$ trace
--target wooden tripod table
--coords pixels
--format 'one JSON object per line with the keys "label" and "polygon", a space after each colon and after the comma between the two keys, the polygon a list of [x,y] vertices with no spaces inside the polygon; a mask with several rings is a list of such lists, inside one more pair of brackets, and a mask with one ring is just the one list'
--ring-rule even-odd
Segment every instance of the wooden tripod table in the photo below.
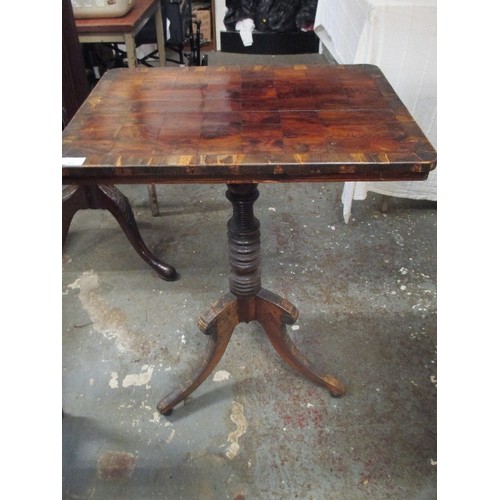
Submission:
{"label": "wooden tripod table", "polygon": [[[435,151],[378,68],[370,65],[338,65],[316,66],[297,65],[269,67],[264,66],[121,69],[107,72],[63,132],[63,184],[93,186],[113,184],[206,183],[225,183],[233,214],[228,223],[229,259],[229,291],[198,320],[199,327],[211,340],[197,371],[183,387],[169,394],[157,404],[158,412],[167,414],[197,388],[210,374],[224,353],[235,327],[241,322],[258,321],[282,358],[306,377],[329,390],[334,397],[345,394],[344,384],[331,375],[321,372],[300,353],[287,334],[286,326],[297,320],[298,311],[289,301],[261,287],[260,258],[260,225],[252,210],[259,193],[257,184],[269,182],[319,182],[425,180],[436,164]],[[82,165],[64,166],[74,157],[82,158]]]}

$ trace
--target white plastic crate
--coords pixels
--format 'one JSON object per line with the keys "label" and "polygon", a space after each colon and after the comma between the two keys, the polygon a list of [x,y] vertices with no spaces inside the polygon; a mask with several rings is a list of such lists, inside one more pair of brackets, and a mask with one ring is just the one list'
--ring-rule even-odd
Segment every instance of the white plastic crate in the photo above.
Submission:
{"label": "white plastic crate", "polygon": [[135,0],[71,0],[72,5],[75,18],[79,19],[84,18],[103,18],[122,17],[130,11],[134,4]]}

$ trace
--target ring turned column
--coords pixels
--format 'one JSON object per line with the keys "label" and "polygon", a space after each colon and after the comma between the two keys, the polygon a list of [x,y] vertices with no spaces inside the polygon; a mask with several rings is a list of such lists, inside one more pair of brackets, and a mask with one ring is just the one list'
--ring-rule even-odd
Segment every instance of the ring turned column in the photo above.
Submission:
{"label": "ring turned column", "polygon": [[255,318],[255,297],[261,289],[260,254],[260,223],[254,215],[253,206],[259,195],[257,184],[229,184],[226,196],[233,206],[233,214],[227,223],[228,233],[229,259],[229,289],[239,300],[239,311],[240,321],[248,322]]}

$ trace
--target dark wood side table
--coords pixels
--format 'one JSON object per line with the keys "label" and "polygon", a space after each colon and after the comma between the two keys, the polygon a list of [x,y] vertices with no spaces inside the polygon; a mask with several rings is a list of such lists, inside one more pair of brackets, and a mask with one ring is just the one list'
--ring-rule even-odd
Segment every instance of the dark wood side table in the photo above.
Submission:
{"label": "dark wood side table", "polygon": [[[76,27],[80,43],[125,43],[129,67],[137,67],[137,62],[135,37],[153,15],[155,19],[159,64],[160,68],[166,66],[166,57],[164,35],[164,20],[162,20],[161,0],[135,0],[133,7],[125,16],[114,18],[100,18],[76,19]],[[176,279],[175,269],[159,261],[153,266],[161,278],[169,280]],[[155,186],[151,183],[148,188],[151,209],[154,216],[159,215],[159,210]],[[141,239],[140,247],[135,249],[142,255],[148,255],[149,251]],[[79,208],[102,208],[84,205]],[[67,200],[71,192],[66,190],[65,196]],[[115,191],[115,198],[120,194]],[[138,231],[133,227],[134,233]],[[76,197],[72,203],[76,203]]]}
{"label": "dark wood side table", "polygon": [[194,67],[175,69],[114,70],[107,73],[63,133],[63,157],[85,157],[83,166],[62,168],[63,183],[90,186],[121,183],[225,183],[233,214],[228,223],[229,259],[229,291],[198,320],[199,327],[211,340],[197,371],[184,386],[168,395],[157,404],[158,411],[166,415],[207,378],[224,353],[235,327],[241,322],[258,321],[283,359],[306,377],[329,390],[334,397],[345,394],[344,384],[331,375],[320,372],[299,351],[287,334],[286,327],[297,319],[297,309],[287,300],[261,287],[260,258],[260,225],[253,212],[253,206],[258,197],[258,182],[313,182],[423,180],[436,165],[435,151],[378,68],[367,65],[339,66],[296,66],[287,67]]}

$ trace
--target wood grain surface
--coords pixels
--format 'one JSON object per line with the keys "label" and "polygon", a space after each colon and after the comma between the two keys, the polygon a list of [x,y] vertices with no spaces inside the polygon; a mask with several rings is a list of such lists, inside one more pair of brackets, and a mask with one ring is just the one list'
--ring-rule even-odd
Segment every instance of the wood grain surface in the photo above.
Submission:
{"label": "wood grain surface", "polygon": [[378,68],[370,65],[252,66],[118,69],[107,72],[63,132],[63,157],[84,157],[83,166],[63,166],[63,182],[67,184],[88,182],[129,183],[221,182],[230,183],[302,181],[423,180],[436,165],[436,152]]}

